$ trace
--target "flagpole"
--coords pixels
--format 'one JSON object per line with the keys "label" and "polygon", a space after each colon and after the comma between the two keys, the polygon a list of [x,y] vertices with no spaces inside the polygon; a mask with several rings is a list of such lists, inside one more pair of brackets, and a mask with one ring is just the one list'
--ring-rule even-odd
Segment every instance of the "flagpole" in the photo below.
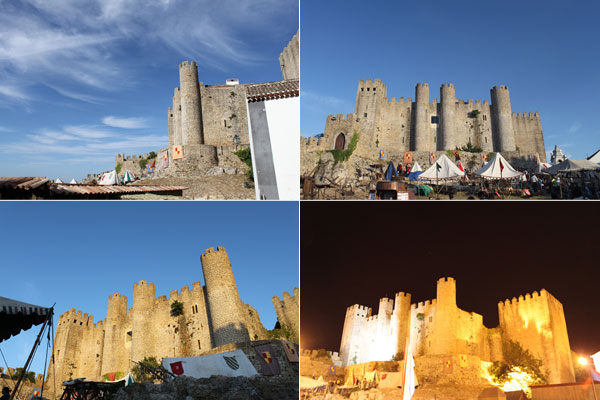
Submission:
{"label": "flagpole", "polygon": [[405,390],[406,386],[406,375],[407,363],[408,353],[409,341],[409,337],[406,338],[405,345],[404,356],[402,372],[402,391],[401,398],[404,399]]}

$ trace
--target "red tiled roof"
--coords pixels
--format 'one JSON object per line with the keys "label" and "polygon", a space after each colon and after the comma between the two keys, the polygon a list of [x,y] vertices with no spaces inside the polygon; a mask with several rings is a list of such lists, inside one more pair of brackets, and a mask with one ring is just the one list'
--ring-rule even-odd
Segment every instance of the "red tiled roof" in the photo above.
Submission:
{"label": "red tiled roof", "polygon": [[283,81],[270,82],[255,84],[246,84],[246,90],[247,98],[249,102],[277,99],[295,97],[299,97],[299,80],[285,80]]}

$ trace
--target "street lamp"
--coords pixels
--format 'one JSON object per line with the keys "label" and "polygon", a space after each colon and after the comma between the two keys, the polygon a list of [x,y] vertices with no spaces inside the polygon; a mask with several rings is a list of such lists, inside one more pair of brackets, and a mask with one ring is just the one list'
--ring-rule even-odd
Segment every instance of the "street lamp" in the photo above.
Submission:
{"label": "street lamp", "polygon": [[[595,388],[594,381],[594,377],[592,371],[591,366],[587,368],[590,374],[592,388],[595,400],[599,400],[598,399]],[[584,366],[584,367],[588,366],[588,358],[586,357],[579,357],[578,361],[580,365]]]}

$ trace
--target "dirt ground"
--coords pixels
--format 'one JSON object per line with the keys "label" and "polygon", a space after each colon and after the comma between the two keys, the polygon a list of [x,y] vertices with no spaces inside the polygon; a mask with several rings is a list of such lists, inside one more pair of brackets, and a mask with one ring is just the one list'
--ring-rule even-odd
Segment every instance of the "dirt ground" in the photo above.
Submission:
{"label": "dirt ground", "polygon": [[241,175],[219,175],[215,176],[194,177],[186,178],[168,178],[146,179],[135,182],[135,185],[160,185],[183,186],[190,188],[183,191],[183,199],[188,200],[250,200],[255,199],[255,191],[253,186],[249,185],[245,176]]}

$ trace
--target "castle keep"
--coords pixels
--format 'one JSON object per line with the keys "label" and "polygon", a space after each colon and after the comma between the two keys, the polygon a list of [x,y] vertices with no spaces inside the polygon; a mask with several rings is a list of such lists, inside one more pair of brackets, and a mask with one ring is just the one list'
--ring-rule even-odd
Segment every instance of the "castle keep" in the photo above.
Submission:
{"label": "castle keep", "polygon": [[496,86],[491,89],[491,104],[486,100],[466,101],[456,98],[454,85],[444,83],[440,89],[440,102],[435,98],[430,102],[430,89],[427,83],[417,83],[414,102],[411,98],[388,99],[386,86],[378,79],[360,79],[358,87],[354,114],[327,115],[324,136],[319,138],[302,139],[303,151],[319,151],[335,149],[346,149],[354,132],[360,133],[357,154],[367,158],[378,158],[379,148],[390,154],[412,151],[419,152],[430,152],[452,150],[465,146],[469,143],[485,152],[502,152],[508,159],[518,156],[529,157],[536,154],[543,162],[546,158],[541,123],[539,113],[514,113],[511,109],[509,90],[507,86]]}
{"label": "castle keep", "polygon": [[[266,339],[267,333],[260,320],[258,312],[240,299],[227,251],[222,247],[207,249],[201,257],[205,286],[196,281],[191,288],[184,286],[181,291],[173,290],[169,296],[155,297],[155,284],[143,281],[133,284],[133,306],[127,310],[127,297],[116,293],[109,295],[106,320],[94,323],[94,316],[72,309],[59,317],[54,343],[54,365],[49,368],[48,380],[54,379],[54,372],[57,382],[79,377],[95,380],[108,373],[130,371],[133,361],[139,361],[152,356],[158,358],[179,356],[183,357],[200,355],[216,347],[232,343]],[[183,303],[183,315],[171,316],[171,305],[176,301]],[[277,310],[277,318],[298,318],[298,310],[289,309],[280,315],[281,310]]]}
{"label": "castle keep", "polygon": [[562,304],[545,290],[498,303],[500,326],[492,329],[485,327],[481,315],[459,309],[456,304],[456,281],[452,278],[443,278],[437,281],[437,298],[411,305],[411,294],[398,292],[394,299],[380,298],[378,315],[373,315],[370,308],[358,304],[347,308],[340,348],[340,357],[344,366],[372,361],[390,360],[403,350],[408,337],[411,351],[416,358],[427,356],[438,357],[464,355],[466,359],[491,362],[503,360],[502,340],[511,340],[519,342],[523,348],[542,360],[543,366],[549,373],[548,379],[550,384],[574,382],[574,373],[565,319]]}

